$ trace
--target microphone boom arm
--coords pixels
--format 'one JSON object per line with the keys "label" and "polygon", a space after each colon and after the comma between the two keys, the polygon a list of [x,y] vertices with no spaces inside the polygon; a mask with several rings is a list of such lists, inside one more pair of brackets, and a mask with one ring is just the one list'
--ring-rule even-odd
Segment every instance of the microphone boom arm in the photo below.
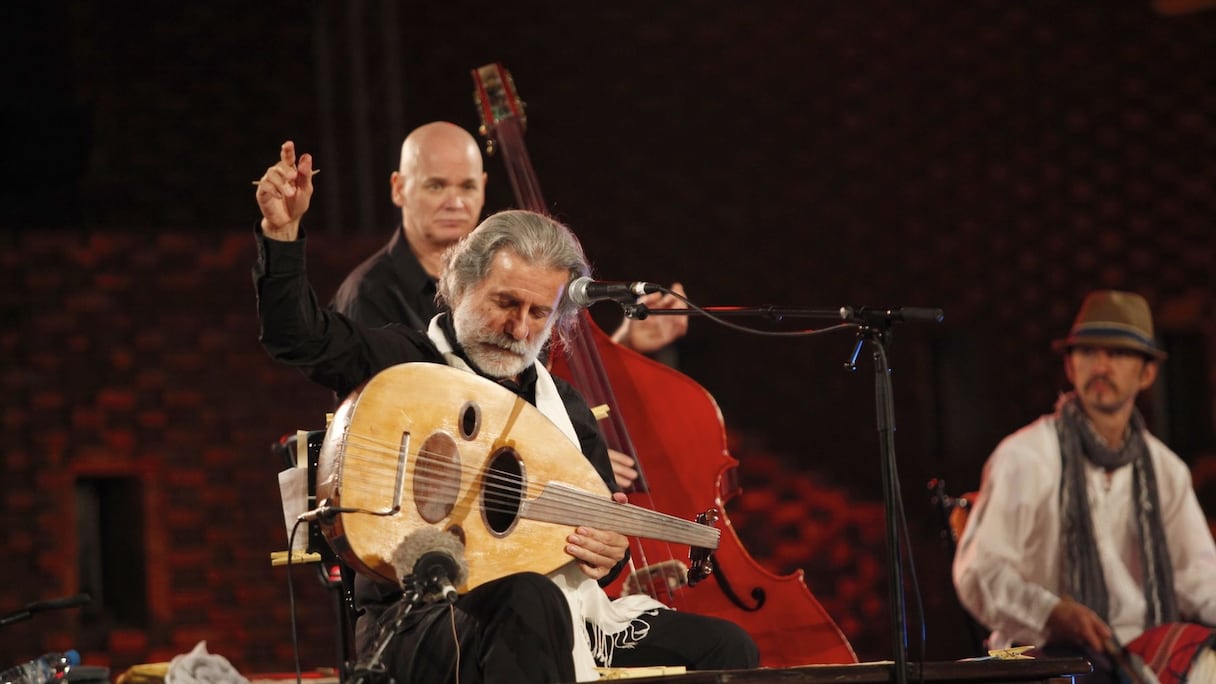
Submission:
{"label": "microphone boom arm", "polygon": [[81,593],[75,595],[29,603],[22,609],[4,616],[0,617],[0,627],[22,621],[30,618],[36,613],[51,610],[74,607],[92,601],[89,593]]}

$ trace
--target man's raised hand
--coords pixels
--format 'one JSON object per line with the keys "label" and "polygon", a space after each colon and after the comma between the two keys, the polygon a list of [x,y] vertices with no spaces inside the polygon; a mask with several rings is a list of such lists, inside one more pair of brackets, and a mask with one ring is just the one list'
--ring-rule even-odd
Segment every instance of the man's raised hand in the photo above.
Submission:
{"label": "man's raised hand", "polygon": [[263,217],[261,223],[262,231],[268,238],[285,241],[294,241],[298,237],[300,219],[308,209],[313,191],[312,177],[315,172],[312,167],[312,156],[305,153],[297,161],[294,142],[286,141],[281,145],[279,162],[268,168],[257,183],[256,198]]}

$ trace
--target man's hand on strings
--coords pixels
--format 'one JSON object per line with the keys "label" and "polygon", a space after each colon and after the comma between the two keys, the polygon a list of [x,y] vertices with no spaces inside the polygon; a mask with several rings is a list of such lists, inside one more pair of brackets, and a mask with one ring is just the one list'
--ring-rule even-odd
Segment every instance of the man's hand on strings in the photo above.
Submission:
{"label": "man's hand on strings", "polygon": [[[688,327],[688,316],[679,315],[653,315],[641,320],[637,320],[626,317],[612,337],[613,341],[625,347],[641,353],[653,353],[674,342],[686,334]],[[687,304],[675,295],[663,293],[651,293],[638,298],[638,303],[652,309],[687,309]],[[683,297],[685,293],[681,284],[677,282],[669,288]]]}
{"label": "man's hand on strings", "polygon": [[636,468],[636,462],[633,458],[626,454],[609,448],[608,453],[611,462],[616,483],[623,490],[628,490],[637,478],[639,474]]}
{"label": "man's hand on strings", "polygon": [[302,154],[297,161],[294,143],[286,140],[281,146],[279,162],[268,168],[257,183],[256,198],[263,217],[261,223],[262,231],[268,238],[285,241],[295,240],[298,235],[300,219],[308,209],[313,191],[313,161],[310,154]]}
{"label": "man's hand on strings", "polygon": [[1098,653],[1105,652],[1105,647],[1112,635],[1111,629],[1096,613],[1086,606],[1066,596],[1055,605],[1048,617],[1046,627],[1051,641],[1068,643],[1087,647]]}
{"label": "man's hand on strings", "polygon": [[[621,533],[580,526],[567,539],[566,552],[577,560],[579,569],[591,579],[599,580],[603,578],[620,562],[625,558],[628,546],[628,539]],[[627,496],[619,492],[613,494],[613,500],[619,503],[627,503]]]}

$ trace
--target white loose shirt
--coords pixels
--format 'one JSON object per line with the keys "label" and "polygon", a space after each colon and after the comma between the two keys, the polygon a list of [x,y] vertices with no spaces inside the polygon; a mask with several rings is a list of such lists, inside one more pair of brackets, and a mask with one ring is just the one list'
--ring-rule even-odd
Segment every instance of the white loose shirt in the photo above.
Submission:
{"label": "white loose shirt", "polygon": [[[1047,639],[1045,622],[1061,595],[1059,564],[1061,458],[1055,416],[1045,416],[1004,439],[986,462],[979,498],[964,531],[953,565],[954,583],[961,602],[978,620],[993,630],[989,648],[1005,648],[1015,644],[1042,645]],[[1181,619],[1216,626],[1216,544],[1193,490],[1188,467],[1157,438],[1144,433],[1158,483],[1162,522],[1170,557]],[[1110,596],[1108,621],[1118,639],[1127,644],[1144,630],[1145,608],[1139,541],[1132,508],[1132,465],[1126,465],[1109,473],[1086,460],[1084,470],[1097,548]]]}

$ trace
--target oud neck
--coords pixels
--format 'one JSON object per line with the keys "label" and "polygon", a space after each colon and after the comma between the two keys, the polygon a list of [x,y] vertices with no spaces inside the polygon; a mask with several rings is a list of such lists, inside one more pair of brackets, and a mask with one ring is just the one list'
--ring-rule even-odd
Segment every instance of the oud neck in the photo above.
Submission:
{"label": "oud neck", "polygon": [[717,549],[721,533],[718,529],[629,504],[618,503],[559,482],[549,482],[536,498],[522,503],[520,511],[521,517],[536,521],[575,526],[584,525],[600,529],[616,531],[626,535],[684,544],[698,548]]}

